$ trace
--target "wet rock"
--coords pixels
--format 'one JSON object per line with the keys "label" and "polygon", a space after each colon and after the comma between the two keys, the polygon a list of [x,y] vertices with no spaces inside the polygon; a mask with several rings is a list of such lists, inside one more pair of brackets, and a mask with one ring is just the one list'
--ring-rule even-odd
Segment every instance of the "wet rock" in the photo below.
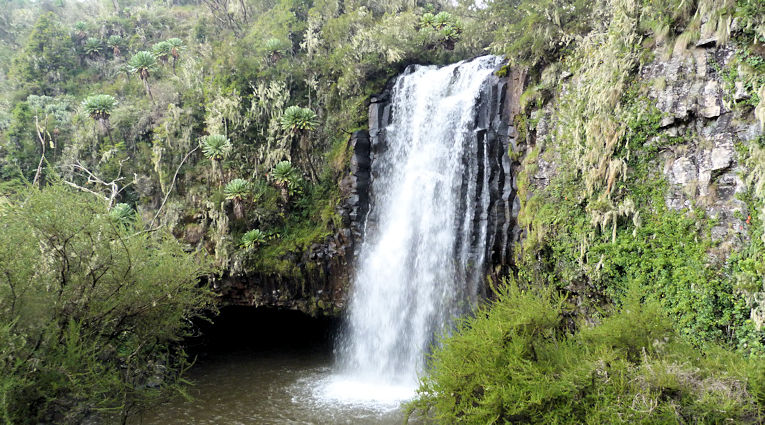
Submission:
{"label": "wet rock", "polygon": [[672,182],[676,184],[687,184],[697,179],[697,169],[695,164],[688,158],[682,157],[675,160],[672,166]]}
{"label": "wet rock", "polygon": [[743,81],[736,81],[734,84],[734,89],[735,89],[733,97],[735,101],[740,101],[748,99],[752,96],[746,89],[745,85]]}
{"label": "wet rock", "polygon": [[714,148],[711,153],[711,170],[716,171],[728,168],[732,164],[734,152],[733,145],[725,143],[725,145]]}
{"label": "wet rock", "polygon": [[721,113],[722,108],[721,105],[721,95],[718,82],[717,81],[711,80],[705,84],[699,103],[700,107],[700,115],[706,118],[713,118],[718,117]]}

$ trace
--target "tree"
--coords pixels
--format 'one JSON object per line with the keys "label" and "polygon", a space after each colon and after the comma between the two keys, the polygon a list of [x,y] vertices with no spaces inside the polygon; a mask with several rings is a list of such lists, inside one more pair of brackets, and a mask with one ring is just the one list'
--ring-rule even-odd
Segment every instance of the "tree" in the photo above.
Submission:
{"label": "tree", "polygon": [[241,239],[241,246],[246,249],[250,249],[265,242],[267,238],[266,233],[258,229],[252,229],[244,234]]}
{"label": "tree", "polygon": [[130,225],[133,221],[135,217],[135,211],[129,204],[125,203],[118,203],[112,207],[112,208],[109,212],[110,217],[117,223],[125,226]]}
{"label": "tree", "polygon": [[165,41],[156,43],[152,47],[152,52],[156,58],[160,60],[163,64],[167,63],[168,58],[171,54],[172,46],[169,42]]}
{"label": "tree", "polygon": [[242,219],[244,216],[244,201],[250,193],[250,185],[248,181],[240,178],[237,178],[227,183],[224,189],[224,193],[227,199],[232,200],[234,205],[234,214],[237,219]]}
{"label": "tree", "polygon": [[431,37],[429,47],[435,47],[436,43],[447,50],[454,50],[456,42],[460,40],[462,32],[462,23],[455,17],[447,12],[443,11],[435,15],[428,13],[423,14],[420,19],[419,26],[420,32],[425,33]]}
{"label": "tree", "polygon": [[89,37],[85,42],[83,49],[85,54],[90,57],[94,58],[99,55],[102,49],[102,45],[101,41],[97,38],[93,37]]}
{"label": "tree", "polygon": [[294,194],[299,189],[299,177],[298,172],[289,161],[282,161],[277,164],[272,171],[271,176],[274,181],[281,191],[282,200],[285,205],[289,203],[290,196]]}
{"label": "tree", "polygon": [[[495,54],[505,55],[512,66],[532,67],[551,63],[557,60],[562,52],[570,50],[581,37],[590,31],[598,19],[594,18],[592,10],[595,3],[589,0],[515,0],[511,1],[493,1],[488,3],[488,7],[481,12],[485,21],[494,22],[494,39],[489,48]],[[698,2],[661,2],[651,2],[651,9],[664,5],[671,14],[684,13]],[[640,18],[651,22],[650,13]],[[664,14],[665,18],[672,15]]]}
{"label": "tree", "polygon": [[123,43],[122,37],[118,35],[111,35],[107,40],[106,45],[111,49],[114,56],[120,56],[121,52],[122,43]]}
{"label": "tree", "polygon": [[310,109],[297,106],[289,106],[284,112],[281,119],[281,123],[282,129],[288,132],[291,139],[290,150],[291,158],[299,159],[311,171],[312,178],[316,177],[308,152],[310,148],[308,135],[310,131],[314,130],[318,124],[317,115]]}
{"label": "tree", "polygon": [[228,156],[232,148],[232,146],[228,138],[219,134],[207,135],[202,140],[202,149],[205,156],[210,159],[213,167],[213,174],[217,174],[219,182],[222,181],[222,174],[221,161]]}
{"label": "tree", "polygon": [[249,19],[249,8],[245,0],[202,0],[208,7],[215,20],[221,25],[228,28],[233,31],[235,35],[239,36],[247,26]]}
{"label": "tree", "polygon": [[[180,389],[179,377],[186,364],[186,356],[176,343],[189,332],[191,320],[213,307],[214,297],[207,287],[199,284],[199,279],[212,271],[206,258],[189,254],[169,233],[161,231],[136,233],[136,228],[129,224],[115,226],[114,220],[102,202],[91,195],[72,191],[61,185],[40,189],[28,189],[0,207],[3,236],[0,240],[0,420],[4,423],[80,423],[93,412],[113,412],[123,417],[160,395]],[[102,417],[104,423],[119,422]]]}
{"label": "tree", "polygon": [[151,52],[145,51],[139,51],[131,57],[128,63],[129,70],[134,73],[137,74],[142,81],[149,97],[153,100],[153,97],[148,80],[150,76],[150,72],[155,69],[157,64],[155,56]]}
{"label": "tree", "polygon": [[173,73],[176,74],[176,68],[177,62],[180,56],[180,52],[183,48],[183,41],[179,38],[171,38],[167,40],[167,42],[171,48],[170,53],[173,58]]}
{"label": "tree", "polygon": [[88,114],[92,118],[97,122],[102,133],[109,133],[110,129],[109,120],[111,114],[118,102],[113,96],[105,94],[100,94],[87,97],[82,103],[83,108]]}
{"label": "tree", "polygon": [[281,40],[277,38],[271,38],[266,41],[265,45],[265,49],[269,60],[272,64],[277,62],[280,58],[285,49]]}
{"label": "tree", "polygon": [[79,21],[74,24],[73,31],[75,37],[79,40],[84,40],[87,36],[87,24],[83,21]]}
{"label": "tree", "polygon": [[27,93],[47,95],[52,95],[62,91],[64,81],[70,77],[76,69],[76,61],[74,45],[68,33],[56,20],[56,16],[50,12],[40,16],[34,26],[25,45],[14,58],[10,74],[15,80],[20,82],[22,87]]}
{"label": "tree", "polygon": [[281,125],[284,131],[288,131],[294,134],[299,134],[314,130],[318,123],[316,114],[310,109],[297,106],[290,106],[285,110],[281,119]]}

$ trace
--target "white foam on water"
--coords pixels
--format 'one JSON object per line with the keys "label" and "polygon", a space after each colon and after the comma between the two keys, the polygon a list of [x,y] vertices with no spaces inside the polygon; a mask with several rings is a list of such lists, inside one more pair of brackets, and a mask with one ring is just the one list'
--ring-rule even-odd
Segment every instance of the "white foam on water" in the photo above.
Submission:
{"label": "white foam on water", "polygon": [[401,403],[411,400],[414,396],[417,388],[416,383],[382,383],[366,380],[361,377],[349,375],[335,375],[323,381],[314,395],[326,402],[356,406],[362,406],[380,411],[388,411],[398,409]]}

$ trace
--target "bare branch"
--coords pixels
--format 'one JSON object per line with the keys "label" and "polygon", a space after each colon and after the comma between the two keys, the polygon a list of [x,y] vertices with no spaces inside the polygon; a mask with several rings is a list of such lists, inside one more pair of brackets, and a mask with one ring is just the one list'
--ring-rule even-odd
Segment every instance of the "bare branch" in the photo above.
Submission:
{"label": "bare branch", "polygon": [[[131,184],[126,185],[121,188],[118,183],[124,180],[126,177],[118,177],[109,182],[106,182],[84,166],[78,161],[72,164],[69,164],[73,172],[76,172],[87,179],[87,183],[100,185],[108,188],[109,194],[108,196],[94,191],[65,180],[63,181],[71,186],[96,195],[103,198],[107,204],[107,208],[111,209],[116,198],[123,189]],[[128,159],[124,159],[120,161],[118,176],[121,175],[123,163]]]}
{"label": "bare branch", "polygon": [[46,145],[44,137],[42,131],[43,130],[39,123],[38,116],[35,116],[35,121],[36,133],[41,144],[42,150],[41,156],[33,181],[32,186],[37,185],[40,179],[41,174],[42,170],[42,166],[45,160]]}
{"label": "bare branch", "polygon": [[72,182],[65,180],[63,180],[63,182],[79,190],[90,193],[98,197],[102,198],[106,201],[108,202],[109,198],[105,196],[104,195],[89,189],[78,185]]}

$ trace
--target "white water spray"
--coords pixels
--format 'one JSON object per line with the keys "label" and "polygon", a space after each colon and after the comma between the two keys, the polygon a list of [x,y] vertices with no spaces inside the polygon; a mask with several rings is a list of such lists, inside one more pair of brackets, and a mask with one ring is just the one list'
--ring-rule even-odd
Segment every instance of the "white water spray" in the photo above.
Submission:
{"label": "white water spray", "polygon": [[467,311],[474,304],[485,268],[486,225],[489,205],[487,148],[479,145],[475,130],[477,106],[482,87],[500,61],[497,57],[487,56],[445,67],[418,67],[412,72],[399,77],[393,90],[391,123],[385,128],[385,145],[372,164],[372,202],[349,307],[348,329],[339,351],[340,373],[324,388],[325,396],[346,402],[393,403],[412,397],[416,388],[418,374],[423,370],[425,355],[436,336],[456,316]]}

